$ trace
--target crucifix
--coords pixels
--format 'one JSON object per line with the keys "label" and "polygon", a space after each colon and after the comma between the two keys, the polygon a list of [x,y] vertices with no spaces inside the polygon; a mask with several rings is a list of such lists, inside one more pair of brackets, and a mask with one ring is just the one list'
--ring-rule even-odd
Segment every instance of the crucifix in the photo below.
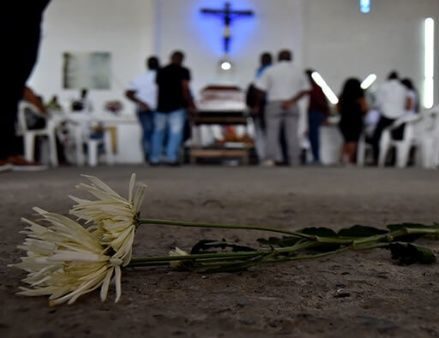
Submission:
{"label": "crucifix", "polygon": [[223,9],[217,9],[205,8],[201,9],[201,13],[210,15],[214,15],[220,17],[223,21],[224,25],[223,40],[223,49],[225,54],[228,54],[230,49],[231,33],[231,25],[233,20],[237,18],[244,17],[249,17],[254,15],[253,10],[232,10],[230,2],[226,2]]}

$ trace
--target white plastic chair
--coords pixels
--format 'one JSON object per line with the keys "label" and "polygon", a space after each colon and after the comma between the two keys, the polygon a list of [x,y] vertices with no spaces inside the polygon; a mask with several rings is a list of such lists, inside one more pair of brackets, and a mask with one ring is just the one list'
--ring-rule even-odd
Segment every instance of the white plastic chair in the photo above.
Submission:
{"label": "white plastic chair", "polygon": [[[103,138],[93,138],[91,135],[90,121],[68,121],[69,128],[69,132],[73,141],[75,149],[76,165],[82,166],[87,162],[88,165],[93,167],[98,165],[99,161],[99,148],[101,145],[104,151],[105,163],[110,165],[114,164],[114,155],[110,130],[104,127],[103,132]],[[86,147],[87,153],[84,152],[84,144]]]}
{"label": "white plastic chair", "polygon": [[424,117],[423,118],[424,121],[420,144],[422,148],[422,166],[427,169],[436,168],[439,166],[439,105],[430,110],[423,113]]}
{"label": "white plastic chair", "polygon": [[23,135],[24,143],[25,160],[30,161],[35,161],[35,141],[38,136],[42,136],[48,138],[49,152],[49,160],[51,165],[55,167],[58,166],[58,160],[56,144],[56,131],[57,121],[54,119],[46,119],[46,127],[39,129],[29,129],[26,117],[26,112],[30,111],[34,114],[40,115],[37,108],[33,105],[27,102],[21,102],[19,106],[18,117],[17,135]]}
{"label": "white plastic chair", "polygon": [[373,147],[371,143],[366,140],[373,137],[373,133],[380,118],[380,114],[378,110],[372,109],[366,115],[364,119],[365,128],[358,142],[357,151],[357,165],[361,167],[365,166],[368,155],[373,153]]}
{"label": "white plastic chair", "polygon": [[[384,167],[388,153],[393,146],[396,150],[396,166],[399,168],[405,168],[408,163],[409,155],[411,147],[419,147],[421,143],[420,138],[422,134],[422,121],[423,119],[421,115],[409,115],[402,117],[396,121],[389,127],[383,131],[380,141],[380,149],[378,163],[380,167]],[[405,124],[405,126],[402,140],[394,140],[392,137],[392,132],[403,124]]]}
{"label": "white plastic chair", "polygon": [[108,128],[104,128],[103,133],[103,138],[99,139],[94,139],[89,137],[86,141],[88,154],[88,165],[92,167],[97,166],[99,161],[99,146],[103,145],[105,160],[106,164],[110,165],[114,165],[114,156],[112,142],[111,135]]}
{"label": "white plastic chair", "polygon": [[357,150],[357,165],[361,167],[365,166],[368,153],[373,151],[372,146],[371,144],[366,141],[366,135],[363,133],[360,138],[358,143]]}

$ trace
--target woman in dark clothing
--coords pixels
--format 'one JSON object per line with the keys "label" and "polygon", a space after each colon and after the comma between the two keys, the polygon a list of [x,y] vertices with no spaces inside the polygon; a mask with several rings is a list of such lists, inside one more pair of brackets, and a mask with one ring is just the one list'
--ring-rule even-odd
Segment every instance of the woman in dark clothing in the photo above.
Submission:
{"label": "woman in dark clothing", "polygon": [[363,89],[361,88],[361,84],[359,80],[355,78],[350,78],[345,83],[339,99],[338,110],[341,116],[339,127],[343,136],[344,142],[342,149],[342,162],[345,164],[351,164],[355,163],[356,157],[357,145],[363,129],[363,115],[367,112],[368,108]]}

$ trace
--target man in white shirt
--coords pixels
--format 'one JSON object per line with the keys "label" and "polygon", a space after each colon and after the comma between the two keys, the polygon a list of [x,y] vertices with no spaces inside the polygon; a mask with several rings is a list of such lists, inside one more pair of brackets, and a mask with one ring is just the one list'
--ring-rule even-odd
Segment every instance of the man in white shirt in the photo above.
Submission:
{"label": "man in white shirt", "polygon": [[272,66],[265,71],[261,78],[256,81],[255,86],[258,89],[265,92],[267,96],[267,104],[265,112],[266,124],[266,161],[263,163],[268,166],[273,166],[277,155],[280,151],[279,135],[282,122],[284,125],[288,150],[289,163],[294,166],[299,164],[300,150],[300,144],[298,132],[299,110],[297,103],[310,89],[309,81],[304,77],[304,72],[296,68],[292,63],[292,53],[288,50],[281,50],[278,55],[278,63]]}
{"label": "man in white shirt", "polygon": [[381,116],[374,131],[372,138],[372,145],[375,164],[377,162],[379,155],[379,147],[381,136],[384,130],[391,125],[399,118],[405,114],[405,109],[408,96],[407,90],[401,83],[397,72],[393,71],[388,75],[388,80],[379,87],[376,93],[376,104]]}
{"label": "man in white shirt", "polygon": [[125,94],[127,98],[136,104],[137,108],[137,114],[143,130],[142,143],[144,151],[145,160],[148,160],[149,155],[151,148],[151,140],[153,132],[153,127],[154,111],[156,110],[157,102],[157,94],[156,75],[159,68],[159,61],[157,57],[153,56],[148,58],[146,64],[148,70],[131,81]]}

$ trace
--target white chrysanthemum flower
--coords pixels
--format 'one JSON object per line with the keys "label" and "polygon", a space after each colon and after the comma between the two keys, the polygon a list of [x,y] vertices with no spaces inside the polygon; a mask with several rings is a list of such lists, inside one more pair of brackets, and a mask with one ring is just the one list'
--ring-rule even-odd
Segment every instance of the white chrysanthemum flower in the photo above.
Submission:
{"label": "white chrysanthemum flower", "polygon": [[77,204],[73,206],[70,213],[78,218],[97,225],[96,234],[101,240],[101,244],[110,246],[115,252],[115,257],[122,259],[124,266],[128,264],[132,256],[132,248],[136,226],[136,221],[143,198],[146,185],[135,183],[136,175],[132,174],[129,186],[128,200],[121,196],[98,178],[84,175],[92,184],[81,184],[76,187],[84,190],[95,196],[97,200],[88,200],[70,196]]}
{"label": "white chrysanthemum flower", "polygon": [[[188,256],[189,254],[189,253],[177,247],[174,247],[176,248],[169,251],[169,256],[173,257],[182,256]],[[174,269],[178,269],[182,267],[184,263],[184,261],[170,261],[170,267]]]}
{"label": "white chrysanthemum flower", "polygon": [[19,294],[30,296],[49,295],[49,305],[56,305],[64,303],[72,304],[81,296],[101,287],[100,296],[102,301],[106,300],[110,284],[113,276],[116,288],[116,303],[121,295],[121,271],[122,259],[111,257],[104,252],[109,248],[103,247],[98,238],[78,223],[62,215],[47,212],[38,208],[33,209],[41,216],[47,225],[42,225],[26,219],[22,220],[28,224],[24,232],[27,236],[23,244],[19,248],[27,251],[27,256],[21,258],[21,262],[13,265],[28,272],[27,277],[22,281],[30,286],[21,288]]}

